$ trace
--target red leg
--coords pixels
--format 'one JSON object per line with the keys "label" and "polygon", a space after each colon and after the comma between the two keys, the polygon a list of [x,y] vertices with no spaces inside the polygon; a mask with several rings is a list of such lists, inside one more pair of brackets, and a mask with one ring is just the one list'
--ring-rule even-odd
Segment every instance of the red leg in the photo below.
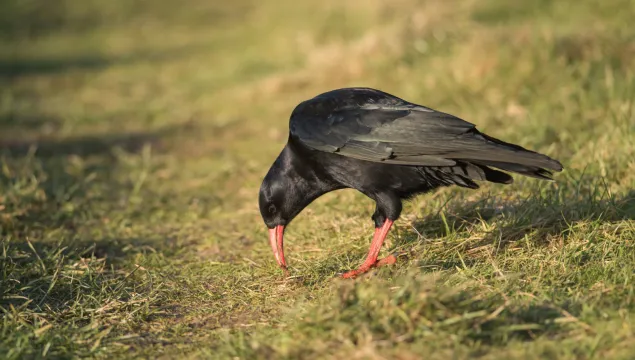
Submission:
{"label": "red leg", "polygon": [[390,255],[377,261],[375,267],[378,267],[386,265],[392,265],[396,263],[397,261],[397,257],[393,254]]}
{"label": "red leg", "polygon": [[[378,267],[386,265],[391,265],[396,263],[397,259],[395,255],[391,254],[384,258],[377,260],[375,267]],[[381,229],[381,227],[379,228],[375,228],[374,235],[373,239],[377,236]]]}
{"label": "red leg", "polygon": [[[378,257],[380,251],[384,241],[393,223],[393,220],[386,220],[381,228],[375,229],[375,236],[373,237],[367,257],[365,261],[357,270],[353,270],[346,273],[341,276],[344,278],[353,278],[361,274],[366,272],[372,268],[378,265],[377,257]],[[383,260],[387,260],[382,264],[392,263],[386,259],[392,258],[394,261],[394,256],[390,256]]]}
{"label": "red leg", "polygon": [[[384,258],[377,260],[375,267],[378,267],[386,265],[392,265],[396,263],[397,259],[395,255],[391,254]],[[375,235],[373,236],[377,236],[378,232],[382,229],[380,228],[375,228]]]}

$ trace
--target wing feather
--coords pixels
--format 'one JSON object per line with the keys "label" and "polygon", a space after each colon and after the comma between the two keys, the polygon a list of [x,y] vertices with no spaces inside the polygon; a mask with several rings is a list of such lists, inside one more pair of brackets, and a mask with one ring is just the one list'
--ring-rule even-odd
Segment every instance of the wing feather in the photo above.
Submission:
{"label": "wing feather", "polygon": [[343,89],[324,94],[302,103],[293,112],[290,123],[290,132],[292,136],[307,146],[316,150],[331,152],[357,159],[395,164],[422,166],[454,166],[457,160],[468,160],[516,164],[559,171],[563,168],[558,162],[544,155],[533,152],[516,145],[506,143],[483,134],[476,130],[475,125],[454,116],[425,107],[407,102],[391,95],[370,89]]}

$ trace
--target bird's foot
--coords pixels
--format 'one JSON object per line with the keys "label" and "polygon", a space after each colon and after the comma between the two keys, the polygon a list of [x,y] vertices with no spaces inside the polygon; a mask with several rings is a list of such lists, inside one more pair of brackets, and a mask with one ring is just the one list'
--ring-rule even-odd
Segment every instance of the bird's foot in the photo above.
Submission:
{"label": "bird's foot", "polygon": [[375,266],[378,267],[386,265],[392,265],[396,263],[397,262],[397,258],[396,255],[392,254],[388,256],[379,260],[378,261]]}
{"label": "bird's foot", "polygon": [[359,275],[364,273],[370,270],[370,267],[366,268],[361,267],[357,269],[349,271],[341,275],[342,278],[345,279],[351,279],[355,278]]}
{"label": "bird's foot", "polygon": [[290,276],[289,272],[286,266],[282,266],[280,267],[283,272],[284,272],[284,276],[285,278],[289,278]]}
{"label": "bird's foot", "polygon": [[351,279],[356,277],[369,271],[370,269],[386,265],[391,265],[396,263],[397,259],[395,255],[393,254],[388,256],[375,262],[373,265],[367,266],[362,265],[360,268],[344,273],[341,277],[345,279]]}

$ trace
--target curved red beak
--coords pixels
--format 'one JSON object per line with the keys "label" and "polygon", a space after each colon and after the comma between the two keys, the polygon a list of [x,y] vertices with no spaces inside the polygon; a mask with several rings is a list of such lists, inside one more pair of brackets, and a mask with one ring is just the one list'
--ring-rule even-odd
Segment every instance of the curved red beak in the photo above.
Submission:
{"label": "curved red beak", "polygon": [[284,254],[283,245],[284,225],[279,225],[274,228],[269,230],[269,241],[275,257],[278,264],[282,269],[286,271],[287,267]]}

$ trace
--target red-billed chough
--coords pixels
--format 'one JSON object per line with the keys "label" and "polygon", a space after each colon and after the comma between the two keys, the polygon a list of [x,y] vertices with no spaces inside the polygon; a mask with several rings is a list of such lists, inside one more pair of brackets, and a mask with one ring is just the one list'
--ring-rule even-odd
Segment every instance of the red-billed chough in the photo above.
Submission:
{"label": "red-billed chough", "polygon": [[285,227],[312,201],[330,191],[346,188],[356,189],[376,202],[376,209],[372,217],[375,224],[375,233],[365,262],[357,269],[344,274],[345,279],[354,277],[381,263],[377,259],[380,249],[389,230],[402,211],[402,200],[444,186],[454,185],[474,189],[479,188],[475,180],[506,184],[513,183],[513,177],[497,169],[537,178],[551,180],[552,171],[562,171],[562,164],[546,156],[494,138],[479,132],[474,125],[454,116],[412,103],[378,90],[367,88],[345,88],[324,93],[299,104],[291,115],[288,142],[264,178],[259,195],[260,212],[269,231],[269,240],[279,266],[286,271],[287,266],[283,251],[283,236]]}

